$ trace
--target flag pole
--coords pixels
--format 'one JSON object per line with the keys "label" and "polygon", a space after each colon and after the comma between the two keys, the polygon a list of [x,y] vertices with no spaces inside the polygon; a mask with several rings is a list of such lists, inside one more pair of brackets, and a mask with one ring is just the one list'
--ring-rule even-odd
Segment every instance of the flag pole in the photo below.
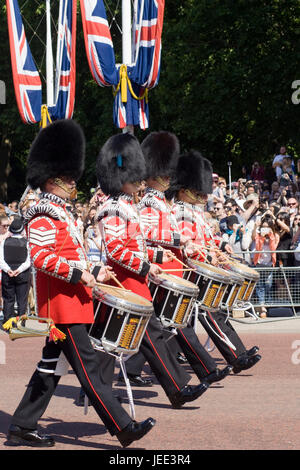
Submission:
{"label": "flag pole", "polygon": [[[122,63],[127,66],[132,64],[132,34],[131,11],[131,0],[122,0]],[[134,133],[134,125],[129,125],[122,129],[124,133],[128,132],[132,134]]]}
{"label": "flag pole", "polygon": [[53,69],[53,57],[52,48],[51,25],[51,19],[50,0],[46,0],[46,79],[47,101],[47,107],[52,106],[54,102]]}

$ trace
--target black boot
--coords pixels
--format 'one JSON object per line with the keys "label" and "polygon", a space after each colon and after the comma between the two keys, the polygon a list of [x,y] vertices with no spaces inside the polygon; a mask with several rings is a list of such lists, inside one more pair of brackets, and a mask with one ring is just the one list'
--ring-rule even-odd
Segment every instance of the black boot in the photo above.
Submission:
{"label": "black boot", "polygon": [[[149,378],[144,378],[140,375],[137,375],[127,374],[130,384],[134,386],[143,387],[150,387],[153,385],[153,381]],[[124,385],[125,384],[125,380],[123,376],[121,375],[118,376],[118,381],[120,385]]]}
{"label": "black boot", "polygon": [[176,356],[176,358],[179,364],[186,364],[188,362],[186,358],[183,353],[178,352]]}
{"label": "black boot", "polygon": [[261,359],[261,355],[255,355],[250,357],[246,356],[242,356],[235,361],[233,369],[233,373],[236,374],[240,373],[243,370],[247,370],[254,366]]}
{"label": "black boot", "polygon": [[247,356],[250,357],[256,355],[259,350],[259,347],[257,346],[253,346],[252,348],[246,351]]}
{"label": "black boot", "polygon": [[169,396],[169,399],[172,405],[172,408],[176,409],[180,409],[185,403],[194,401],[198,398],[208,389],[209,385],[205,383],[202,383],[196,386],[191,386],[187,385],[177,392],[172,395]]}
{"label": "black boot", "polygon": [[156,422],[154,418],[149,418],[144,421],[140,423],[135,421],[130,422],[123,430],[116,434],[117,437],[122,446],[125,447],[129,446],[133,442],[140,439],[148,433],[154,426]]}
{"label": "black boot", "polygon": [[229,365],[222,369],[222,370],[217,368],[217,369],[206,376],[202,381],[203,384],[203,382],[208,384],[209,385],[215,382],[218,382],[222,380],[228,375],[229,375],[233,368],[234,367]]}
{"label": "black boot", "polygon": [[8,432],[7,439],[7,445],[15,446],[22,445],[20,446],[41,447],[51,447],[55,445],[55,441],[51,436],[39,434],[37,430],[33,430],[20,427],[16,425],[11,425]]}

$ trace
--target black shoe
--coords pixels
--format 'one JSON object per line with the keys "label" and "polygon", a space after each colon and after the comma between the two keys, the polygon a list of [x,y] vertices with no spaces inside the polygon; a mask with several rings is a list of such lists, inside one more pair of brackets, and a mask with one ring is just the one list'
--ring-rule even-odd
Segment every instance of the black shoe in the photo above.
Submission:
{"label": "black shoe", "polygon": [[242,370],[246,370],[251,368],[252,367],[261,359],[261,355],[257,355],[259,354],[250,357],[246,356],[245,356],[238,358],[234,365],[233,369],[233,373],[236,374],[240,373]]}
{"label": "black shoe", "polygon": [[116,434],[117,437],[122,446],[123,447],[127,447],[133,442],[140,439],[148,433],[153,428],[156,423],[155,419],[149,418],[144,421],[139,423],[135,421],[130,422],[123,430]]}
{"label": "black shoe", "polygon": [[259,347],[257,346],[253,346],[252,348],[246,351],[247,356],[250,357],[256,355],[259,350]]}
{"label": "black shoe", "polygon": [[[153,385],[153,381],[149,378],[143,378],[142,376],[138,375],[134,375],[128,374],[128,378],[131,385],[142,387],[149,387]],[[121,385],[125,384],[125,380],[123,376],[119,376],[118,379],[118,383],[119,381]]]}
{"label": "black shoe", "polygon": [[39,434],[37,430],[32,430],[19,427],[15,425],[11,425],[8,432],[7,441],[7,445],[17,446],[18,445],[36,447],[51,447],[55,445],[55,442],[53,438],[47,435],[43,435]]}
{"label": "black shoe", "polygon": [[188,362],[186,358],[183,354],[179,352],[178,354],[177,352],[176,358],[179,364],[186,364]]}
{"label": "black shoe", "polygon": [[215,382],[218,382],[222,380],[227,376],[229,375],[233,368],[234,367],[229,365],[222,369],[222,370],[217,368],[217,369],[209,374],[204,378],[202,382],[206,383],[209,385]]}
{"label": "black shoe", "polygon": [[180,409],[185,403],[194,401],[198,398],[208,389],[209,385],[205,383],[202,383],[196,386],[191,386],[187,385],[181,389],[181,390],[170,396],[169,395],[169,399],[172,405],[172,408],[176,409]]}

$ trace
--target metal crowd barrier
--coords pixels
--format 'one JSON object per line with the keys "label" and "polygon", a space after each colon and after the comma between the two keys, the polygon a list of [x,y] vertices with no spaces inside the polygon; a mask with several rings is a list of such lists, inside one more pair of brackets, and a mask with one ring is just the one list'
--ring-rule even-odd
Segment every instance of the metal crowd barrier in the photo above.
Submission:
{"label": "metal crowd barrier", "polygon": [[295,253],[300,254],[300,253],[292,250],[286,251],[281,250],[273,251],[267,251],[256,251],[255,253],[276,253],[278,259],[278,254],[288,254],[292,259],[289,266],[254,266],[251,262],[255,252],[247,251],[240,252],[235,254],[242,258],[254,269],[260,274],[260,279],[251,298],[251,302],[254,308],[261,306],[268,308],[275,307],[290,307],[295,317],[300,311],[300,261],[297,262],[294,257]]}
{"label": "metal crowd barrier", "polygon": [[[260,275],[260,279],[256,286],[249,302],[235,306],[235,310],[240,310],[244,312],[245,316],[240,318],[227,314],[231,321],[253,325],[291,320],[300,319],[300,261],[295,260],[294,254],[299,252],[290,250],[288,251],[279,250],[273,251],[249,251],[235,252],[235,255],[245,260],[249,266],[257,271]],[[279,254],[287,254],[291,255],[291,266],[279,266],[271,267],[254,266],[252,261],[254,253],[274,253]],[[258,311],[259,306],[270,308],[289,307],[292,312],[292,316],[260,318]],[[216,348],[211,342],[209,335],[204,346],[210,353]],[[259,289],[265,286],[267,287],[264,292],[265,296],[262,304]]]}

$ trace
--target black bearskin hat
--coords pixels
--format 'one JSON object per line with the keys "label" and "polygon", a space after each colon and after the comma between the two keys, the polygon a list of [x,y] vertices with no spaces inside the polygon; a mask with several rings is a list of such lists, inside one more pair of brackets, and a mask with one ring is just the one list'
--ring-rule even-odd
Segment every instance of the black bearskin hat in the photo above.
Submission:
{"label": "black bearskin hat", "polygon": [[151,132],[143,141],[141,145],[146,161],[146,177],[171,176],[175,170],[180,151],[180,147],[178,139],[174,134],[166,131]]}
{"label": "black bearskin hat", "polygon": [[129,133],[120,133],[109,138],[100,150],[97,161],[97,178],[102,191],[107,195],[115,196],[122,192],[122,186],[126,183],[132,183],[144,180],[146,169],[144,156],[140,145],[136,137]]}
{"label": "black bearskin hat", "polygon": [[200,152],[192,150],[191,151],[179,157],[176,169],[176,174],[170,188],[169,193],[174,195],[174,194],[181,189],[190,189],[205,194],[212,194],[212,175],[213,171],[211,162],[202,156]]}
{"label": "black bearskin hat", "polygon": [[27,162],[27,181],[32,189],[41,188],[48,179],[63,176],[67,176],[77,180],[81,177],[84,169],[85,157],[85,138],[82,129],[77,123],[70,119],[58,120],[41,129],[31,146]]}

